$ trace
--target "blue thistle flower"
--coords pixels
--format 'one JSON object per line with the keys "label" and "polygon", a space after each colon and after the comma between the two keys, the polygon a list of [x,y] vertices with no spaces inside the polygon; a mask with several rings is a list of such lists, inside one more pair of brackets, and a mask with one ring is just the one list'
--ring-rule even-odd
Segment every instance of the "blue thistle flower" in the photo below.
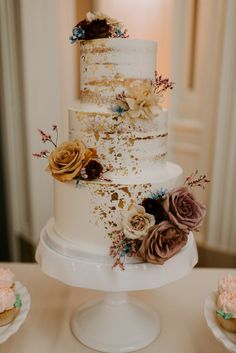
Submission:
{"label": "blue thistle flower", "polygon": [[71,43],[73,43],[77,40],[83,39],[85,36],[85,30],[80,26],[75,26],[72,31],[72,37],[71,35],[69,39],[70,39]]}
{"label": "blue thistle flower", "polygon": [[128,110],[126,109],[122,106],[118,104],[116,106],[115,104],[112,108],[112,111],[116,113],[118,116],[121,116]]}
{"label": "blue thistle flower", "polygon": [[152,193],[151,196],[152,199],[157,200],[161,200],[165,198],[168,193],[168,190],[161,187],[156,193]]}
{"label": "blue thistle flower", "polygon": [[122,29],[121,31],[120,27],[118,27],[115,29],[115,33],[117,36],[118,37],[122,36],[123,34]]}

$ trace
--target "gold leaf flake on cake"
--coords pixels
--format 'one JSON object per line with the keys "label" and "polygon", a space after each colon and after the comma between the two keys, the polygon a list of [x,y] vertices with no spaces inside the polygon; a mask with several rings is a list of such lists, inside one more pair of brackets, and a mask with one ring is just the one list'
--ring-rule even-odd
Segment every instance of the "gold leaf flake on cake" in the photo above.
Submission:
{"label": "gold leaf flake on cake", "polygon": [[155,155],[153,159],[156,160],[160,160],[164,158],[167,154],[167,152],[163,152],[165,153]]}
{"label": "gold leaf flake on cake", "polygon": [[109,148],[109,153],[112,154],[114,153],[115,147],[114,146]]}
{"label": "gold leaf flake on cake", "polygon": [[111,201],[118,200],[118,193],[117,192],[113,192],[115,193],[111,194]]}
{"label": "gold leaf flake on cake", "polygon": [[123,199],[120,199],[118,205],[119,208],[123,209],[125,205],[125,203]]}
{"label": "gold leaf flake on cake", "polygon": [[128,194],[129,197],[131,197],[131,194],[128,188],[129,187],[123,187],[119,190],[121,190]]}
{"label": "gold leaf flake on cake", "polygon": [[99,141],[99,137],[100,137],[99,131],[94,131],[94,134],[96,141]]}
{"label": "gold leaf flake on cake", "polygon": [[105,191],[101,189],[100,189],[96,191],[96,195],[97,194],[102,197],[105,195]]}

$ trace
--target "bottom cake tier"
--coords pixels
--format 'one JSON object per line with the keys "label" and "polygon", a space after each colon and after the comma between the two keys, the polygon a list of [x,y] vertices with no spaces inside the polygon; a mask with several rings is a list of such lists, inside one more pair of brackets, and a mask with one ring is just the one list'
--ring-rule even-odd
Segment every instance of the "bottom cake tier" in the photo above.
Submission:
{"label": "bottom cake tier", "polygon": [[164,172],[160,178],[154,177],[133,181],[127,178],[115,179],[111,182],[97,181],[82,181],[76,186],[74,182],[68,183],[62,183],[55,180],[54,189],[54,222],[53,226],[54,230],[58,236],[69,242],[82,252],[100,255],[108,255],[111,243],[110,236],[114,230],[121,228],[122,212],[128,210],[132,205],[141,203],[144,198],[151,196],[160,190],[165,189],[170,190],[181,183],[182,168],[176,164],[168,162]]}

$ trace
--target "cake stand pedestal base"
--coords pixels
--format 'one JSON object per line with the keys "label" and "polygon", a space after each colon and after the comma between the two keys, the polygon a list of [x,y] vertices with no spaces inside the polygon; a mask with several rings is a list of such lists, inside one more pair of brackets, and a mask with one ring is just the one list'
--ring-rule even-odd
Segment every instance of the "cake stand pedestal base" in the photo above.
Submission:
{"label": "cake stand pedestal base", "polygon": [[126,292],[107,292],[103,301],[95,302],[90,302],[78,309],[73,315],[71,325],[73,334],[85,345],[89,347],[102,352],[119,353],[135,351],[144,347],[153,342],[159,336],[161,325],[159,315],[150,307],[145,304],[129,298]]}
{"label": "cake stand pedestal base", "polygon": [[104,300],[94,303],[89,303],[77,310],[73,316],[71,326],[73,334],[84,344],[89,347],[103,352],[118,353],[136,351],[152,343],[160,333],[160,320],[157,313],[143,303],[128,298],[127,292],[131,291],[158,288],[184,277],[191,272],[192,268],[196,265],[198,258],[197,249],[193,234],[189,233],[188,243],[173,257],[160,266],[147,263],[126,263],[124,272],[117,268],[112,268],[114,260],[109,256],[100,256],[83,253],[73,248],[65,241],[55,234],[51,222],[42,231],[36,254],[36,259],[44,273],[67,284],[72,286],[97,290],[105,292]]}

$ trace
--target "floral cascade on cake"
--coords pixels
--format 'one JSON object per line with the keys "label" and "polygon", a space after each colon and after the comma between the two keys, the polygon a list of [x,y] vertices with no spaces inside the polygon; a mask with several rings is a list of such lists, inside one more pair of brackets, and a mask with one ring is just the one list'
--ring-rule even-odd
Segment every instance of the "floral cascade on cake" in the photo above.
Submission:
{"label": "floral cascade on cake", "polygon": [[[97,153],[94,148],[87,148],[81,140],[69,141],[64,142],[57,146],[58,134],[58,129],[56,125],[52,125],[52,129],[56,134],[55,139],[48,133],[40,129],[38,129],[41,139],[43,143],[49,142],[54,148],[51,152],[47,149],[44,149],[39,152],[33,154],[34,157],[48,159],[48,165],[47,169],[55,179],[61,182],[65,182],[75,180],[77,185],[82,180],[94,180],[100,178],[100,180],[109,180],[103,177],[104,172],[104,167],[99,163]],[[109,171],[112,168],[108,168]]]}
{"label": "floral cascade on cake", "polygon": [[140,205],[132,205],[129,210],[123,212],[122,223],[123,228],[119,231],[114,231],[110,253],[115,259],[114,267],[118,265],[122,269],[124,269],[125,256],[135,257],[140,256],[144,262],[148,262],[154,264],[162,264],[167,260],[173,256],[187,243],[188,235],[190,231],[197,231],[202,224],[203,219],[206,213],[206,207],[200,202],[195,197],[190,188],[198,186],[203,188],[208,181],[205,175],[200,175],[196,172],[187,178],[183,186],[178,187],[170,191],[161,189],[149,197],[144,199]]}
{"label": "floral cascade on cake", "polygon": [[15,292],[14,275],[9,269],[1,268],[0,269],[0,326],[4,326],[7,325],[13,321],[18,314],[21,306],[22,306],[21,300],[19,294]]}
{"label": "floral cascade on cake", "polygon": [[144,83],[140,83],[138,80],[131,83],[130,87],[127,90],[127,92],[123,91],[122,93],[117,95],[115,103],[111,108],[118,116],[122,116],[131,120],[131,123],[138,119],[151,120],[157,116],[160,110],[164,92],[169,89],[173,89],[174,83],[167,78],[162,78],[162,74],[158,76],[157,71],[155,71],[155,80],[150,80]]}
{"label": "floral cascade on cake", "polygon": [[227,331],[231,332],[236,333],[236,276],[229,274],[220,279],[218,284],[217,305],[216,317],[221,326]]}
{"label": "floral cascade on cake", "polygon": [[46,227],[48,232],[54,231],[54,236],[67,241],[81,252],[94,255],[110,256],[114,258],[113,268],[117,266],[123,269],[130,256],[138,261],[161,265],[187,245],[189,232],[197,230],[201,225],[206,212],[205,206],[197,200],[192,191],[193,187],[203,187],[208,181],[205,175],[193,174],[181,186],[182,168],[178,165],[167,161],[168,113],[162,106],[164,94],[175,86],[171,79],[165,78],[156,71],[156,43],[152,41],[131,39],[118,21],[100,13],[88,13],[85,19],[79,22],[72,30],[71,43],[80,42],[80,93],[77,107],[69,110],[69,140],[58,145],[58,126],[52,125],[52,135],[40,129],[39,132],[43,143],[50,144],[53,150],[44,149],[33,156],[48,159],[47,171],[54,177],[54,210],[53,227]]}

